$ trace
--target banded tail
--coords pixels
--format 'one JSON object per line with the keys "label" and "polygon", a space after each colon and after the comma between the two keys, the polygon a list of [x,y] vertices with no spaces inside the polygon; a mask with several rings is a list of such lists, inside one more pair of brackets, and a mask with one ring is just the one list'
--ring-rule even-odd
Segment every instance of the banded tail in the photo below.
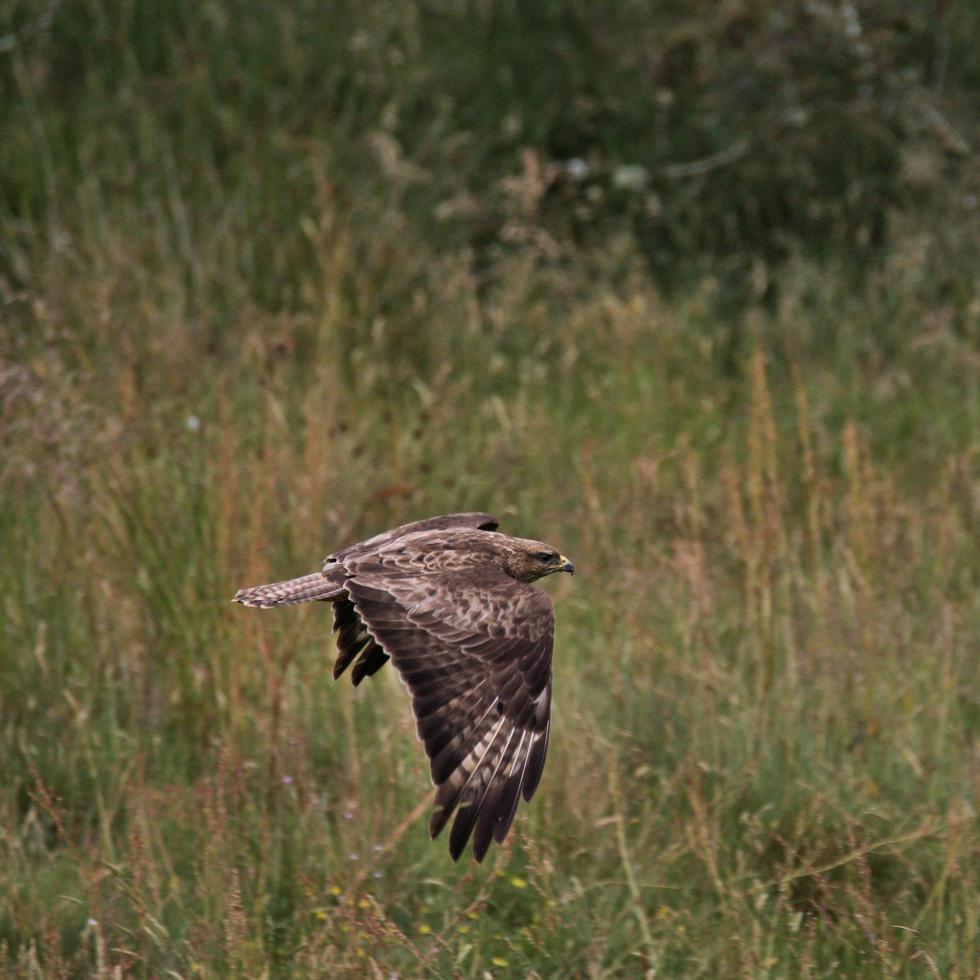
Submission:
{"label": "banded tail", "polygon": [[338,577],[327,572],[317,572],[293,579],[239,590],[234,597],[234,601],[250,607],[267,608],[320,600],[338,600],[343,594],[343,585]]}

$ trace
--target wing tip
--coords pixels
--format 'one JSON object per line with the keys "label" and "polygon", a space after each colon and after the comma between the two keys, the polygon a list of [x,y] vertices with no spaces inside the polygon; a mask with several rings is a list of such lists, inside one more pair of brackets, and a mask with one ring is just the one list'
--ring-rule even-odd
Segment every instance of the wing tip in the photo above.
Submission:
{"label": "wing tip", "polygon": [[[470,835],[468,831],[465,835],[459,835],[455,838],[451,834],[449,846],[449,852],[451,857],[454,862],[458,862],[460,858],[465,850],[468,843]],[[455,822],[453,830],[455,831]]]}
{"label": "wing tip", "polygon": [[428,828],[429,836],[431,840],[436,840],[439,836],[446,825],[451,814],[451,810],[447,810],[447,807],[438,806],[430,816]]}
{"label": "wing tip", "polygon": [[[474,840],[472,852],[474,859],[478,864],[482,864],[489,850],[490,843],[495,837],[491,834],[487,835],[487,840],[477,840],[473,833],[473,826],[466,826],[472,821],[469,817],[457,827],[457,822],[453,822],[453,833],[450,838],[448,850],[451,858],[454,863],[458,862],[463,855],[472,835]],[[430,839],[435,840],[439,836],[453,814],[453,809],[445,807],[439,807],[431,815],[428,828]],[[462,811],[457,814],[457,819],[462,815]]]}

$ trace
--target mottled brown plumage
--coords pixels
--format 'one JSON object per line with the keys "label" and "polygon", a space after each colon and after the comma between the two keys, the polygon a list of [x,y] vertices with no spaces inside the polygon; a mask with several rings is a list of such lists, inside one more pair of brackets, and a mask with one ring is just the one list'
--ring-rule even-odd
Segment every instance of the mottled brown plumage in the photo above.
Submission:
{"label": "mottled brown plumage", "polygon": [[263,608],[316,600],[332,602],[338,653],[333,672],[336,679],[350,666],[354,685],[378,671],[390,658],[410,690],[418,733],[430,760],[431,777],[437,789],[429,831],[434,839],[455,814],[450,835],[450,853],[456,861],[472,836],[474,857],[481,862],[492,840],[502,842],[511,825],[521,796],[528,802],[540,781],[549,739],[554,611],[550,596],[530,583],[555,571],[573,572],[572,564],[547,544],[497,533],[498,520],[483,512],[441,516],[398,527],[329,555],[320,573],[239,591],[234,601]]}

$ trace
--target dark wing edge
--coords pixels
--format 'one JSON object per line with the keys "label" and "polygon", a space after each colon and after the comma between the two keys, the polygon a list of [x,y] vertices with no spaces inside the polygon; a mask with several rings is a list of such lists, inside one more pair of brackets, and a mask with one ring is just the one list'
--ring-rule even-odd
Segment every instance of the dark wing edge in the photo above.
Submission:
{"label": "dark wing edge", "polygon": [[[391,659],[411,692],[417,730],[429,757],[432,780],[437,789],[428,831],[435,839],[454,815],[448,850],[457,861],[472,836],[474,858],[481,863],[492,841],[503,842],[512,824],[521,798],[529,802],[541,780],[550,734],[551,662],[554,628],[553,607],[546,593],[503,576],[490,582],[492,597],[504,610],[520,602],[532,604],[524,613],[536,617],[534,634],[501,636],[497,620],[460,625],[439,614],[439,602],[454,603],[459,597],[447,587],[433,599],[432,585],[440,581],[440,576],[400,578],[355,572],[346,585],[354,610],[365,631]],[[481,582],[479,591],[485,596],[489,587]]]}
{"label": "dark wing edge", "polygon": [[338,652],[333,669],[333,677],[336,681],[353,662],[351,674],[353,686],[358,686],[364,677],[373,675],[389,660],[388,656],[366,629],[352,602],[346,597],[333,603],[334,630]]}
{"label": "dark wing edge", "polygon": [[363,541],[348,546],[330,554],[324,561],[324,569],[328,568],[331,564],[357,558],[374,551],[393,540],[411,534],[423,531],[468,528],[477,530],[496,531],[500,525],[498,519],[489,513],[479,512],[466,512],[433,517],[405,524],[380,533]]}

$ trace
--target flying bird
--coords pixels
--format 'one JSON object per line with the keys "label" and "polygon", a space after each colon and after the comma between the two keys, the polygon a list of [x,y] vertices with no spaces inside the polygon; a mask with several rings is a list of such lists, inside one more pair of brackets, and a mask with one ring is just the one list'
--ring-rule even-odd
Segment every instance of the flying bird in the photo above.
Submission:
{"label": "flying bird", "polygon": [[247,606],[267,608],[311,601],[331,602],[338,653],[332,672],[336,680],[349,666],[354,686],[383,667],[389,658],[409,689],[419,738],[424,744],[436,793],[428,831],[434,840],[455,813],[449,840],[450,855],[457,861],[472,836],[474,858],[481,863],[492,840],[501,844],[510,828],[521,796],[529,802],[539,783],[549,743],[555,606],[548,594],[530,583],[556,572],[574,573],[573,564],[549,544],[498,533],[498,519],[486,513],[459,513],[402,525],[327,556],[322,571],[289,580],[240,590],[233,600]]}

